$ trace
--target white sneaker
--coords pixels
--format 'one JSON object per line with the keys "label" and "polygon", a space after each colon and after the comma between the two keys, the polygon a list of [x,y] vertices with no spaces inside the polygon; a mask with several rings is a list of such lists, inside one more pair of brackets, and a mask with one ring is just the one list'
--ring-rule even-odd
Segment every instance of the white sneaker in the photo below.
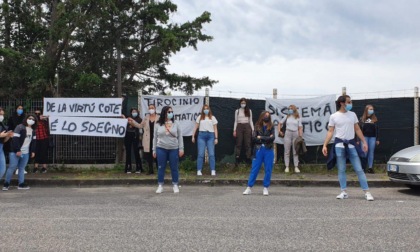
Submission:
{"label": "white sneaker", "polygon": [[24,174],[27,174],[27,172],[28,171],[24,170]]}
{"label": "white sneaker", "polygon": [[270,195],[269,194],[268,189],[267,187],[264,187],[263,191],[263,195],[266,196]]}
{"label": "white sneaker", "polygon": [[286,167],[285,169],[285,173],[289,173],[289,167]]}
{"label": "white sneaker", "polygon": [[244,190],[243,195],[250,195],[251,193],[251,187],[247,187],[245,191]]}
{"label": "white sneaker", "polygon": [[297,167],[295,167],[294,172],[296,173],[300,173],[300,169]]}
{"label": "white sneaker", "polygon": [[368,201],[374,201],[374,199],[370,192],[366,192],[365,195],[365,199]]}
{"label": "white sneaker", "polygon": [[162,185],[159,185],[156,191],[157,194],[159,194],[163,192],[163,188]]}
{"label": "white sneaker", "polygon": [[178,185],[173,185],[173,189],[174,193],[179,193],[179,189]]}
{"label": "white sneaker", "polygon": [[336,196],[336,199],[347,199],[348,198],[348,194],[346,192],[342,191],[339,195]]}
{"label": "white sneaker", "polygon": [[197,176],[202,176],[202,171],[200,170],[197,171]]}
{"label": "white sneaker", "polygon": [[211,176],[216,176],[216,171],[214,170],[211,171]]}

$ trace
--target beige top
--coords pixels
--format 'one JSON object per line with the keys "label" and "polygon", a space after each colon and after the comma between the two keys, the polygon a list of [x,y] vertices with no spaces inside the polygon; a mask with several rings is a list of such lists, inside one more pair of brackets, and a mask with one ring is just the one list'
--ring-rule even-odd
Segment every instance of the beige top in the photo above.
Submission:
{"label": "beige top", "polygon": [[245,114],[244,109],[242,108],[240,108],[235,111],[235,118],[234,127],[234,131],[236,131],[237,125],[238,123],[245,124],[249,123],[251,127],[252,131],[254,131],[254,126],[252,120],[252,112],[253,111],[249,110],[250,114],[250,117],[246,117]]}

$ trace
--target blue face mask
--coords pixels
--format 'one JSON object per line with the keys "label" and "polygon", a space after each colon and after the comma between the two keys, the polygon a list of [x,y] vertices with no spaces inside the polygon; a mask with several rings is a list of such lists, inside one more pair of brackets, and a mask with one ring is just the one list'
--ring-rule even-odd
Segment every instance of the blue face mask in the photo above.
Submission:
{"label": "blue face mask", "polygon": [[374,110],[368,110],[368,115],[370,115],[374,114]]}
{"label": "blue face mask", "polygon": [[346,104],[345,109],[346,111],[350,111],[352,108],[352,104]]}
{"label": "blue face mask", "polygon": [[22,115],[23,113],[23,109],[17,109],[17,113],[18,115]]}
{"label": "blue face mask", "polygon": [[209,114],[209,110],[203,110],[204,114],[208,115]]}
{"label": "blue face mask", "polygon": [[291,109],[289,109],[288,111],[288,115],[289,113],[290,115],[294,113],[295,112]]}
{"label": "blue face mask", "polygon": [[133,118],[138,116],[138,113],[132,113],[132,116]]}
{"label": "blue face mask", "polygon": [[171,112],[167,114],[167,118],[170,119],[172,119],[174,115],[173,112]]}

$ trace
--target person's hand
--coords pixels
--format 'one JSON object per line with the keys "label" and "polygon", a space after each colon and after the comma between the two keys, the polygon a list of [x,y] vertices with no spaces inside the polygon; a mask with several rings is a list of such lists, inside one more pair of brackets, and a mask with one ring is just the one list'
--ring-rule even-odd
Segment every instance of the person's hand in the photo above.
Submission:
{"label": "person's hand", "polygon": [[215,145],[219,144],[218,143],[218,139],[215,139],[214,142]]}
{"label": "person's hand", "polygon": [[184,155],[184,151],[183,150],[179,150],[179,157],[182,157]]}
{"label": "person's hand", "polygon": [[21,151],[17,152],[16,151],[16,156],[19,157],[21,157],[22,153]]}
{"label": "person's hand", "polygon": [[34,158],[35,157],[35,153],[33,151],[31,154],[31,158]]}
{"label": "person's hand", "polygon": [[326,156],[328,155],[328,150],[326,146],[323,146],[322,151],[323,155]]}
{"label": "person's hand", "polygon": [[257,139],[261,139],[261,136],[257,136]]}
{"label": "person's hand", "polygon": [[376,141],[376,145],[379,145],[380,143],[380,141]]}
{"label": "person's hand", "polygon": [[236,129],[233,133],[233,137],[236,137]]}
{"label": "person's hand", "polygon": [[9,136],[8,132],[4,131],[0,133],[0,138],[4,138]]}
{"label": "person's hand", "polygon": [[8,133],[10,138],[12,138],[14,136],[14,132],[11,130],[10,130],[6,133]]}
{"label": "person's hand", "polygon": [[279,131],[279,135],[282,137],[284,137],[284,133],[281,131]]}
{"label": "person's hand", "polygon": [[195,143],[195,138],[193,134],[192,139],[192,143]]}
{"label": "person's hand", "polygon": [[368,151],[368,146],[366,142],[363,144],[363,150],[366,154]]}
{"label": "person's hand", "polygon": [[153,158],[156,158],[156,154],[157,153],[153,152]]}

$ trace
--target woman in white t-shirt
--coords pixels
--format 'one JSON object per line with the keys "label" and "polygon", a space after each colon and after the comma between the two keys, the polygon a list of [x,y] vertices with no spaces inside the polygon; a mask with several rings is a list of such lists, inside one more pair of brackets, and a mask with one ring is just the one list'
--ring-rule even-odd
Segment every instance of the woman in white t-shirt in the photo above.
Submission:
{"label": "woman in white t-shirt", "polygon": [[202,171],[204,159],[205,150],[207,147],[208,153],[211,173],[212,177],[216,175],[215,164],[216,166],[215,155],[215,146],[218,142],[218,135],[217,124],[218,122],[216,118],[212,113],[210,108],[208,105],[204,105],[201,112],[201,116],[197,117],[196,124],[193,131],[192,142],[195,143],[195,134],[197,129],[199,130],[197,140],[198,151],[197,164],[197,175],[200,176],[202,175]]}
{"label": "woman in white t-shirt", "polygon": [[[293,148],[293,158],[295,170],[294,169],[295,173],[300,173],[300,169],[298,168],[299,162],[299,157],[294,146],[294,143],[297,138],[303,136],[303,128],[299,113],[295,105],[290,105],[288,108],[288,115],[284,117],[278,125],[278,132],[284,135],[284,161],[286,166],[285,171],[287,173],[289,172],[290,156],[290,149]],[[286,131],[284,132],[281,130],[284,124],[286,124]]]}

